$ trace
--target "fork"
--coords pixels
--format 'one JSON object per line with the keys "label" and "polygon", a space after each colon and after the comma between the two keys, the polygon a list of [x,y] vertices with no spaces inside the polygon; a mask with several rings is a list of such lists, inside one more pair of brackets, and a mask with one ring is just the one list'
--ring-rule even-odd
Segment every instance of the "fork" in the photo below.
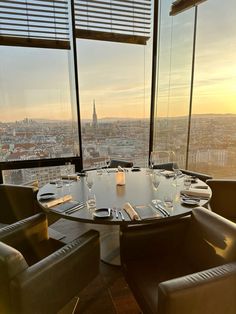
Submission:
{"label": "fork", "polygon": [[112,209],[116,219],[120,218],[119,217],[118,214],[118,210],[115,208]]}
{"label": "fork", "polygon": [[82,201],[81,203],[74,207],[65,211],[65,214],[69,214],[68,215],[84,207],[85,205],[84,201],[83,203]]}

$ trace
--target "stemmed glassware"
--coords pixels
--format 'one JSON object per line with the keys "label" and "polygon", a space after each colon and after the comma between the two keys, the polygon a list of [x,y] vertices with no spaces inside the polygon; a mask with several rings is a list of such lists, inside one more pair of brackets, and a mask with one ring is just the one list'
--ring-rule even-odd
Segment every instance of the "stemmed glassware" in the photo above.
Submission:
{"label": "stemmed glassware", "polygon": [[94,179],[93,172],[87,172],[86,175],[86,183],[89,191],[87,197],[87,205],[88,209],[92,210],[96,208],[96,198],[94,194],[92,193],[92,189],[91,191],[94,181]]}
{"label": "stemmed glassware", "polygon": [[[154,170],[152,176],[151,175],[152,184],[154,191],[157,191],[160,184],[160,173],[158,171]],[[161,200],[157,199],[154,199],[153,201],[152,199],[152,203],[155,205],[158,205],[156,204],[161,203]]]}
{"label": "stemmed glassware", "polygon": [[105,159],[106,169],[107,173],[109,173],[108,171],[108,167],[109,168],[111,163],[111,159],[109,155],[107,155]]}
{"label": "stemmed glassware", "polygon": [[172,151],[170,154],[172,165],[172,169],[174,173],[174,178],[173,176],[174,184],[173,182],[174,186],[178,186],[179,185],[178,181],[178,177],[181,173],[181,172],[177,163],[177,161],[175,153]]}
{"label": "stemmed glassware", "polygon": [[86,172],[86,183],[89,190],[89,193],[91,193],[91,190],[94,182],[93,173],[91,172]]}
{"label": "stemmed glassware", "polygon": [[73,167],[71,163],[72,162],[66,162],[65,165],[65,170],[67,175],[68,183],[65,185],[71,185],[70,180],[70,175],[73,169]]}

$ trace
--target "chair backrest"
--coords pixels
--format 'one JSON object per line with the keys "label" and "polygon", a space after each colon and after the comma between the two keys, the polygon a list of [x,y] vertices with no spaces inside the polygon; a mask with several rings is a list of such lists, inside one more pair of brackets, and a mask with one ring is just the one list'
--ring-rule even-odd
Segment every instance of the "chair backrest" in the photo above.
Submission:
{"label": "chair backrest", "polygon": [[207,184],[209,185],[212,190],[212,196],[210,202],[210,204],[211,210],[224,217],[235,222],[236,222],[236,180],[217,179],[213,179],[211,180],[207,180]]}
{"label": "chair backrest", "polygon": [[126,168],[132,168],[133,166],[133,162],[121,160],[116,160],[112,159],[110,163],[110,168],[117,168],[118,166]]}
{"label": "chair backrest", "polygon": [[207,174],[197,172],[189,170],[181,169],[182,173],[192,176],[194,176],[205,182],[210,179],[212,179],[212,176],[211,176]]}
{"label": "chair backrest", "polygon": [[35,188],[27,186],[10,185],[4,184],[0,184],[0,222],[10,224],[33,215],[41,211],[38,205],[37,205]]}
{"label": "chair backrest", "polygon": [[153,167],[153,169],[162,169],[166,170],[173,171],[174,166],[176,168],[178,168],[177,163],[171,162],[166,162],[168,163],[155,164]]}
{"label": "chair backrest", "polygon": [[[196,271],[199,271],[236,261],[236,224],[235,224],[208,210],[203,208],[195,208],[192,212],[192,217],[189,229],[186,235],[185,248],[186,255],[191,264]],[[190,241],[191,246],[187,245]]]}

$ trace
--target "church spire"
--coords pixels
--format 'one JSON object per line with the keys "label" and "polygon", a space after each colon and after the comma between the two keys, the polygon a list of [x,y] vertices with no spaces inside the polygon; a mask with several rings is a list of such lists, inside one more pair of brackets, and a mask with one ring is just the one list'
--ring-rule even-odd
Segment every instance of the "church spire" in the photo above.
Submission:
{"label": "church spire", "polygon": [[97,116],[96,111],[95,100],[93,100],[93,115],[92,124],[93,128],[97,128]]}

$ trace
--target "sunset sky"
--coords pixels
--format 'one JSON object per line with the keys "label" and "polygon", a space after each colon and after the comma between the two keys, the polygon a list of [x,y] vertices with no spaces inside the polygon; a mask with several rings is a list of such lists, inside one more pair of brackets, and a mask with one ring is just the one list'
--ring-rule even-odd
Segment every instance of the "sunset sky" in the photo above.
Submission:
{"label": "sunset sky", "polygon": [[[93,98],[96,100],[98,118],[115,117],[149,118],[150,93],[151,57],[151,39],[147,46],[79,40],[78,45],[79,80],[81,112],[82,119],[91,118]],[[0,46],[1,57],[0,78],[0,121],[13,121],[25,118],[66,119],[71,119],[71,94],[75,93],[70,88],[70,78],[68,68],[70,60],[68,51]],[[236,113],[236,34],[235,30],[236,20],[236,0],[227,0],[227,5],[222,5],[222,0],[208,0],[199,6],[197,37],[193,108],[193,113]],[[161,38],[158,89],[158,102],[157,113],[161,116],[179,116],[188,114],[192,48],[193,24],[193,8],[172,18],[168,14],[172,0],[162,0]]]}

